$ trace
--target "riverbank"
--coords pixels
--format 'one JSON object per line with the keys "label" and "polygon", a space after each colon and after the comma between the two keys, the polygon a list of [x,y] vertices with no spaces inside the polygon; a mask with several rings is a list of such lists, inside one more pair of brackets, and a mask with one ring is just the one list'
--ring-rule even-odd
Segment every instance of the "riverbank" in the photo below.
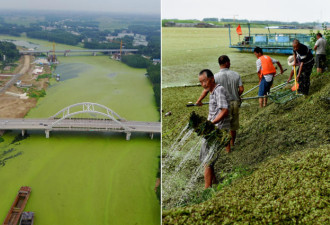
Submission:
{"label": "riverbank", "polygon": [[[0,98],[0,118],[23,118],[30,110],[36,106],[37,102],[37,98],[30,97],[26,99],[23,99],[18,96],[13,96],[9,94],[17,94],[17,95],[25,93],[25,89],[17,86],[14,82],[13,84],[7,87],[2,87],[6,89],[1,93]],[[21,80],[21,84],[31,85],[34,89],[39,91],[44,90],[48,87],[49,82],[49,78],[36,79],[33,75],[34,64],[32,64],[35,56],[25,55],[20,58],[18,67],[13,71],[12,75],[19,74],[23,74],[17,79]],[[45,69],[42,74],[48,74],[52,72],[49,66],[44,66]],[[4,82],[8,83],[10,79],[6,79]]]}

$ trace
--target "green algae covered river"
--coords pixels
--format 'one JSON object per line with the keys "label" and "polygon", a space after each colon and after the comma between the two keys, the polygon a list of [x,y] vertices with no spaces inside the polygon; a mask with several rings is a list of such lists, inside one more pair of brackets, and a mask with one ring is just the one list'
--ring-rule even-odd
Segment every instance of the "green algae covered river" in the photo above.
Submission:
{"label": "green algae covered river", "polygon": [[[4,142],[0,143],[0,157],[5,163],[0,166],[0,221],[3,221],[18,191],[21,186],[31,186],[32,192],[25,211],[35,211],[35,224],[59,224],[63,225],[86,224],[104,225],[109,224],[160,224],[160,206],[154,190],[160,152],[160,141],[158,137],[150,141],[147,134],[137,135],[133,134],[130,141],[125,141],[125,134],[103,133],[81,133],[51,132],[50,138],[46,140],[44,132],[29,132],[29,137],[23,140],[13,141],[20,132],[12,132],[4,135]],[[107,106],[127,120],[144,121],[159,121],[159,116],[155,103],[151,84],[145,76],[145,70],[131,68],[106,56],[71,56],[59,58],[60,63],[55,72],[61,74],[61,81],[53,83],[47,90],[47,95],[39,100],[37,106],[28,113],[27,118],[47,118],[69,105],[81,102],[94,102]],[[50,44],[43,41],[28,39],[33,42],[45,46]],[[58,45],[58,49],[70,47],[62,45]]]}
{"label": "green algae covered river", "polygon": [[[254,77],[256,77],[256,56],[252,53],[242,53],[233,48],[229,48],[229,34],[227,28],[193,28],[171,27],[162,27],[162,88],[189,85],[198,83],[197,74],[203,69],[207,68],[215,73],[219,71],[218,58],[221,55],[227,55],[231,60],[231,69],[237,72],[242,76],[246,76],[254,72]],[[309,30],[302,30],[276,29],[271,31],[271,33],[309,33]],[[288,56],[282,55],[272,55],[275,59],[279,60],[284,68],[292,69],[286,65]],[[268,29],[260,28],[251,28],[251,34],[260,33],[268,33]],[[232,33],[232,44],[236,44],[240,40],[234,30]],[[243,36],[248,34],[247,28],[242,28]]]}

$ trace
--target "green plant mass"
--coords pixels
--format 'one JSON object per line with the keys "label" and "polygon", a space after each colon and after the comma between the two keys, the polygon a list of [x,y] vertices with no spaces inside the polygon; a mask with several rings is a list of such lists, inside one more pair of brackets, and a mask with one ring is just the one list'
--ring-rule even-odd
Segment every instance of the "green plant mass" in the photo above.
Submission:
{"label": "green plant mass", "polygon": [[36,98],[44,97],[46,95],[46,91],[44,89],[38,90],[31,88],[33,89],[29,89],[28,94],[29,97]]}
{"label": "green plant mass", "polygon": [[254,172],[253,174],[232,183],[232,185],[222,188],[213,198],[204,203],[193,206],[163,211],[163,224],[225,224],[242,223],[265,224],[289,224],[304,223],[325,224],[329,222],[328,213],[328,206],[329,194],[327,189],[329,177],[328,169],[327,168],[330,162],[329,152],[330,150],[329,146],[321,146],[317,148],[306,149],[293,154],[280,156],[261,164],[259,169]]}
{"label": "green plant mass", "polygon": [[52,76],[52,74],[41,74],[43,75],[39,75],[37,79],[37,81],[40,79],[47,78],[51,78]]}
{"label": "green plant mass", "polygon": [[208,140],[209,145],[216,144],[218,148],[222,148],[227,145],[230,141],[230,136],[227,131],[220,130],[214,126],[211,121],[208,121],[206,117],[202,116],[200,116],[193,111],[190,116],[189,121],[189,126],[187,127],[194,129],[198,136],[201,136],[207,140]]}
{"label": "green plant mass", "polygon": [[[240,110],[240,127],[237,131],[237,139],[231,153],[227,155],[223,150],[214,166],[217,183],[208,189],[204,190],[203,172],[194,173],[201,165],[199,159],[199,137],[196,133],[189,135],[186,129],[192,111],[201,116],[207,116],[209,107],[186,107],[188,102],[196,102],[204,88],[196,86],[200,69],[208,68],[215,72],[220,69],[217,60],[220,55],[228,55],[231,61],[231,70],[237,71],[241,75],[245,91],[259,84],[256,72],[256,57],[251,53],[241,53],[228,47],[228,29],[166,28],[163,31],[162,105],[164,113],[162,117],[162,138],[163,182],[163,224],[315,224],[329,224],[328,211],[329,194],[327,190],[329,175],[328,171],[329,157],[329,120],[330,73],[317,74],[315,70],[311,76],[310,94],[306,96],[291,95],[291,85],[284,85],[280,91],[271,92],[273,99],[269,98],[267,107],[259,109],[257,99],[243,100]],[[274,77],[274,86],[286,83],[289,73]],[[284,68],[291,70],[286,64],[287,56],[270,55],[280,61]],[[256,89],[243,97],[253,97],[257,95]],[[189,186],[194,178],[195,186]],[[202,125],[203,120],[195,119]],[[164,114],[168,112],[172,112],[168,117]],[[197,132],[202,133],[203,128]],[[260,33],[261,29],[255,29]]]}

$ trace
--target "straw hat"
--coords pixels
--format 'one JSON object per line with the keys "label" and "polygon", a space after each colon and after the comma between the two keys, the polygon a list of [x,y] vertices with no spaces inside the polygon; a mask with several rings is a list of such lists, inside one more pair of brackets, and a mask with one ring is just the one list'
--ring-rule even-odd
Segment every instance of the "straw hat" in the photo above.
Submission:
{"label": "straw hat", "polygon": [[294,56],[292,55],[288,57],[287,62],[288,60],[288,65],[291,66],[295,65],[294,64]]}

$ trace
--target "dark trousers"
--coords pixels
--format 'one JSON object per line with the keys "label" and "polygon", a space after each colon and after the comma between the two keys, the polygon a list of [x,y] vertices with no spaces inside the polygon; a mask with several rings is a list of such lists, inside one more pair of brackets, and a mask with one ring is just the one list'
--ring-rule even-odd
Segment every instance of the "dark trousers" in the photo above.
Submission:
{"label": "dark trousers", "polygon": [[307,64],[303,64],[302,70],[298,81],[299,85],[298,92],[305,95],[308,95],[309,91],[310,83],[310,77],[314,63],[314,60],[313,60]]}

